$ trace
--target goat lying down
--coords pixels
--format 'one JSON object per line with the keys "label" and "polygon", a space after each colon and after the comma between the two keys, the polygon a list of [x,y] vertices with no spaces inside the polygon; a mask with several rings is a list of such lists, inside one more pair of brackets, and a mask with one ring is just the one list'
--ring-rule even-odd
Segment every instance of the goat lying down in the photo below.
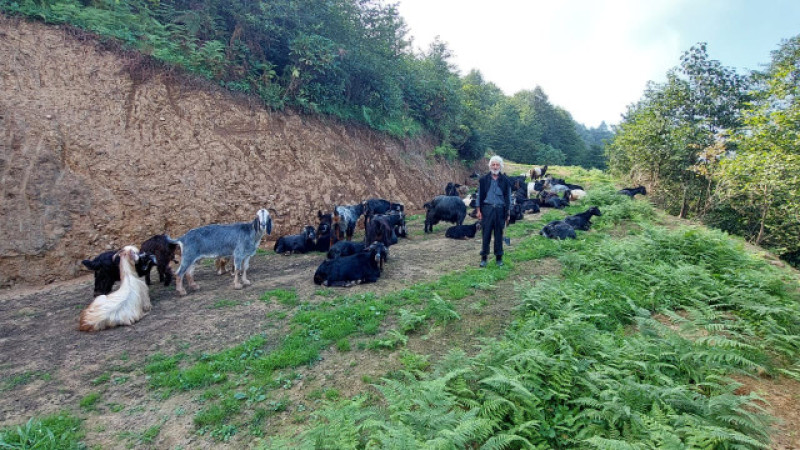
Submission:
{"label": "goat lying down", "polygon": [[544,237],[552,239],[557,239],[561,240],[568,239],[576,239],[575,229],[570,225],[563,221],[559,220],[557,221],[553,221],[544,226],[540,233]]}
{"label": "goat lying down", "polygon": [[89,306],[81,312],[79,320],[79,331],[97,331],[122,325],[131,325],[141,319],[151,308],[151,304],[147,285],[138,276],[134,265],[139,259],[139,250],[134,246],[125,246],[118,254],[121,283],[118,290],[106,295],[101,295],[95,298]]}
{"label": "goat lying down", "polygon": [[252,222],[246,222],[230,224],[212,224],[192,229],[182,236],[174,240],[167,235],[167,242],[179,244],[181,251],[181,263],[176,275],[176,290],[181,295],[186,295],[186,291],[183,285],[184,276],[191,289],[198,290],[199,286],[195,281],[193,277],[194,266],[199,259],[225,257],[232,255],[234,264],[234,288],[238,289],[251,284],[246,275],[250,259],[255,253],[264,234],[271,234],[273,225],[271,216],[267,209],[260,209]]}
{"label": "goat lying down", "polygon": [[322,262],[314,274],[314,283],[318,285],[333,286],[342,286],[346,287],[362,283],[376,282],[380,277],[388,252],[385,246],[379,242],[374,242],[363,251],[347,256],[343,256],[333,259],[328,259]]}
{"label": "goat lying down", "polygon": [[314,250],[316,246],[316,232],[313,226],[306,225],[300,234],[284,236],[278,239],[275,244],[274,249],[276,253],[290,254],[295,253],[306,253]]}
{"label": "goat lying down", "polygon": [[641,185],[634,188],[625,188],[618,191],[618,194],[625,195],[633,199],[637,194],[647,195],[646,188]]}
{"label": "goat lying down", "polygon": [[335,259],[344,256],[352,255],[363,251],[367,248],[366,244],[362,242],[346,241],[338,241],[329,249],[326,255],[327,259]]}
{"label": "goat lying down", "polygon": [[447,229],[445,233],[445,237],[453,239],[457,239],[461,240],[474,238],[477,232],[477,231],[481,229],[481,221],[474,223],[470,225],[458,225],[452,226]]}

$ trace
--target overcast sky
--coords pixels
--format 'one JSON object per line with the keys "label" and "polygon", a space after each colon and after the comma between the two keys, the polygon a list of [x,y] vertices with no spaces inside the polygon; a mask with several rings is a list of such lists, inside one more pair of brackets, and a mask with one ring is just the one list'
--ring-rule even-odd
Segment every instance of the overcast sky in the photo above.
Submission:
{"label": "overcast sky", "polygon": [[398,9],[408,25],[416,49],[426,49],[437,34],[448,46],[463,77],[472,69],[479,69],[485,80],[494,83],[508,95],[540,85],[552,103],[569,111],[575,120],[589,127],[597,127],[602,120],[609,124],[618,124],[627,106],[641,99],[647,80],[663,82],[667,71],[679,64],[681,54],[697,42],[707,42],[709,57],[743,73],[752,69],[761,69],[771,61],[770,52],[778,48],[782,40],[800,34],[800,0],[465,0],[399,0]]}

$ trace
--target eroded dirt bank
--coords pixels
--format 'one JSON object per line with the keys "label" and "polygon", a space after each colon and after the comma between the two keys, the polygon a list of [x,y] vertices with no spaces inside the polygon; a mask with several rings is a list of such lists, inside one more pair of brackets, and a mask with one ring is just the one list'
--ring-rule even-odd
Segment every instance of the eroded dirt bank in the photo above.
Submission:
{"label": "eroded dirt bank", "polygon": [[0,236],[0,288],[25,285],[38,285],[85,275],[79,261],[104,250],[142,241],[164,231],[176,236],[202,224],[253,220],[257,208],[273,207],[281,214],[274,237],[298,232],[303,224],[315,222],[316,210],[330,210],[333,204],[349,204],[375,196],[405,203],[409,210],[418,210],[449,181],[464,181],[464,169],[425,158],[434,142],[424,139],[400,141],[361,127],[287,112],[273,112],[200,82],[155,68],[140,57],[106,49],[103,44],[64,29],[0,16]]}

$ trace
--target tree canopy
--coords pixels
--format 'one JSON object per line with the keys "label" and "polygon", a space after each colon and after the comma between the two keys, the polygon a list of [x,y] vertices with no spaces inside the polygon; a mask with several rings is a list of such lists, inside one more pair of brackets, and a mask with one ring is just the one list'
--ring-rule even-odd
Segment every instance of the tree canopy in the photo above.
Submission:
{"label": "tree canopy", "polygon": [[444,43],[436,40],[425,52],[413,52],[407,28],[395,5],[376,0],[271,0],[267,2],[237,0],[0,0],[0,11],[55,23],[66,23],[118,41],[157,60],[195,73],[231,90],[257,96],[270,108],[293,107],[309,113],[328,114],[365,124],[398,137],[415,135],[424,130],[440,140],[441,155],[473,161],[492,151],[522,162],[545,164],[563,163],[601,166],[596,149],[590,159],[590,149],[568,112],[551,104],[540,87],[509,97],[475,71],[462,78],[451,61],[452,54]]}
{"label": "tree canopy", "polygon": [[680,65],[669,72],[664,84],[650,83],[641,100],[630,107],[606,149],[609,167],[618,174],[653,187],[655,201],[669,211],[684,217],[693,215],[722,228],[745,236],[757,244],[767,244],[795,264],[800,263],[800,185],[800,96],[800,37],[793,37],[772,54],[772,62],[765,71],[742,75],[709,58],[705,43],[694,46],[682,56]]}

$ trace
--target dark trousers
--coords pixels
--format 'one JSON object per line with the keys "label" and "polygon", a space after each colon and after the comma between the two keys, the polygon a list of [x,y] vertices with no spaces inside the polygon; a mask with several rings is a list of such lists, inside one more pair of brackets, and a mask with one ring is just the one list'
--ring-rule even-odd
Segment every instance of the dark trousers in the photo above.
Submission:
{"label": "dark trousers", "polygon": [[505,215],[503,206],[499,206],[483,205],[481,208],[482,220],[481,224],[482,228],[482,246],[480,254],[483,260],[489,255],[489,244],[493,233],[494,235],[494,254],[498,259],[502,257],[503,253],[503,231],[505,224]]}

